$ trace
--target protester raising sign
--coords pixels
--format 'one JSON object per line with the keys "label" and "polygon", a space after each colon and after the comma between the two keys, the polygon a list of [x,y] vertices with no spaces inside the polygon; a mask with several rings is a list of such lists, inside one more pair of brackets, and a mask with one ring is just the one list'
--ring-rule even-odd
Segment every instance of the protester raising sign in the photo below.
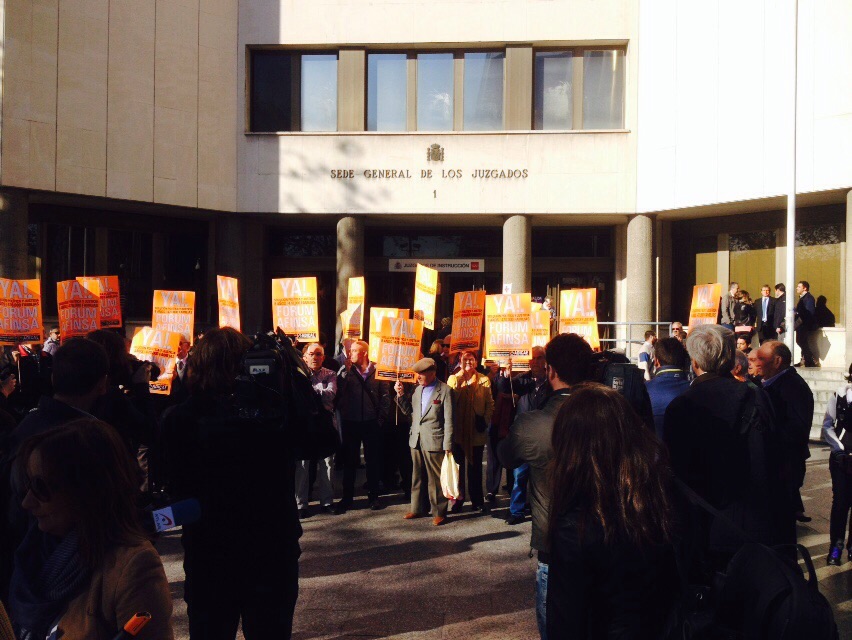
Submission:
{"label": "protester raising sign", "polygon": [[344,312],[346,319],[342,324],[344,338],[360,339],[363,334],[363,326],[365,295],[365,280],[363,276],[358,277],[350,277],[348,280],[348,285],[347,308]]}
{"label": "protester raising sign", "polygon": [[370,307],[370,313],[369,338],[369,360],[375,363],[378,359],[379,351],[379,344],[381,337],[382,318],[389,317],[408,319],[409,313],[409,309]]}
{"label": "protester raising sign", "polygon": [[381,321],[378,358],[376,360],[376,379],[392,381],[412,382],[416,381],[416,374],[412,371],[414,364],[420,359],[420,345],[423,329],[423,323],[415,319],[411,320],[386,316]]}
{"label": "protester raising sign", "polygon": [[120,328],[122,324],[122,313],[120,303],[119,281],[118,276],[93,276],[89,277],[76,277],[82,286],[90,291],[94,292],[96,283],[99,301],[100,327],[104,329],[111,328]]}
{"label": "protester raising sign", "polygon": [[689,326],[690,329],[703,324],[715,324],[718,318],[719,306],[721,298],[722,285],[719,283],[712,284],[698,285],[694,286],[692,300],[690,309]]}
{"label": "protester raising sign", "polygon": [[62,342],[73,337],[83,337],[90,332],[101,328],[99,309],[99,282],[94,278],[87,283],[89,288],[85,287],[77,280],[70,280],[57,282],[57,300],[60,334]]}
{"label": "protester raising sign", "polygon": [[573,289],[561,291],[560,308],[560,333],[575,333],[582,336],[593,349],[600,349],[600,344],[596,311],[596,289],[591,287],[586,289]]}
{"label": "protester raising sign", "polygon": [[278,278],[272,280],[272,299],[273,327],[280,327],[286,335],[290,336],[298,342],[314,342],[319,340],[319,327],[317,297],[317,284],[316,277],[301,277],[299,278]]}
{"label": "protester raising sign", "polygon": [[483,320],[485,309],[485,290],[457,292],[454,297],[454,303],[450,353],[455,353],[466,351],[479,351],[481,347],[481,340]]}
{"label": "protester raising sign", "polygon": [[172,332],[181,335],[191,343],[194,341],[194,327],[195,293],[190,291],[179,291],[155,290],[153,300],[152,328],[158,331]]}
{"label": "protester raising sign", "polygon": [[438,279],[438,271],[417,263],[416,271],[413,316],[415,319],[422,320],[425,328],[434,329],[434,321]]}
{"label": "protester raising sign", "polygon": [[235,278],[217,275],[218,306],[219,312],[219,327],[231,327],[240,332],[241,329],[238,284],[238,280]]}
{"label": "protester raising sign", "polygon": [[44,334],[42,321],[40,281],[36,279],[28,280],[19,280],[0,278],[0,345],[35,344],[44,342]]}
{"label": "protester raising sign", "polygon": [[140,360],[154,363],[160,368],[160,374],[156,380],[149,382],[149,389],[151,393],[166,395],[170,394],[177,354],[181,337],[181,333],[159,330],[149,327],[141,327],[136,333],[132,340],[130,353]]}
{"label": "protester raising sign", "polygon": [[485,360],[504,361],[511,357],[527,361],[531,356],[531,337],[530,328],[531,296],[530,293],[486,295],[485,346]]}

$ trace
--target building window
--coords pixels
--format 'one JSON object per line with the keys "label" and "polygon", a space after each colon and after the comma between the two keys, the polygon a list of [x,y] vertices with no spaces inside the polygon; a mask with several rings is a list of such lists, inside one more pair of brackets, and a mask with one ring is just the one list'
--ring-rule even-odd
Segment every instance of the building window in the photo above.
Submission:
{"label": "building window", "polygon": [[454,57],[452,53],[417,54],[417,129],[421,131],[453,131],[454,103]]}
{"label": "building window", "polygon": [[845,239],[845,226],[841,223],[813,226],[803,226],[796,229],[795,261],[797,281],[806,280],[810,286],[809,290],[816,300],[816,322],[821,327],[832,327],[845,322],[845,317],[841,285],[841,274],[843,270],[842,255],[842,244]]}
{"label": "building window", "polygon": [[573,53],[569,51],[544,51],[535,53],[534,84],[534,130],[567,130],[573,128]]}
{"label": "building window", "polygon": [[463,129],[467,131],[503,130],[503,97],[505,52],[466,52],[464,56],[464,91],[463,96],[464,104]]}
{"label": "building window", "polygon": [[289,52],[256,50],[251,53],[250,128],[252,132],[301,131],[337,131],[337,53],[305,54]]}
{"label": "building window", "polygon": [[613,49],[611,50],[588,50],[583,52],[583,129],[622,129],[624,125],[624,50]]}
{"label": "building window", "polygon": [[368,54],[367,59],[367,131],[405,131],[407,127],[407,54]]}
{"label": "building window", "polygon": [[[776,242],[776,235],[774,230],[733,234],[729,235],[729,277],[731,282],[736,282],[740,285],[740,289],[747,291],[752,299],[759,299],[762,284],[770,284],[771,288],[775,282]],[[723,283],[724,290],[728,283]]]}
{"label": "building window", "polygon": [[337,131],[337,54],[301,55],[301,131]]}

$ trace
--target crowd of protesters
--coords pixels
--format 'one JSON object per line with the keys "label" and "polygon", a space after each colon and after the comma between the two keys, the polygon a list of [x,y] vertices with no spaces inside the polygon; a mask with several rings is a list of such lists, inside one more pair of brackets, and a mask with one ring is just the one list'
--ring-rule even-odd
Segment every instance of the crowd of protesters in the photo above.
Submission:
{"label": "crowd of protesters", "polygon": [[[324,340],[293,347],[317,400],[337,434],[337,452],[319,457],[306,456],[295,440],[292,413],[261,415],[247,411],[239,381],[253,341],[231,328],[210,329],[193,342],[182,340],[170,396],[151,395],[152,365],[129,356],[127,341],[118,332],[100,331],[61,342],[54,328],[44,346],[5,349],[0,369],[0,498],[5,518],[0,533],[0,595],[20,640],[60,637],[112,638],[137,611],[149,611],[152,620],[136,638],[171,638],[172,598],[148,523],[158,500],[196,499],[202,516],[182,528],[190,638],[234,638],[240,621],[246,638],[289,638],[297,596],[300,520],[319,512],[337,517],[358,506],[357,470],[365,466],[366,507],[379,511],[390,494],[400,493],[409,506],[403,517],[412,520],[429,515],[433,526],[445,525],[469,503],[473,512],[489,513],[503,493],[509,500],[508,525],[532,520],[531,548],[537,553],[536,612],[541,638],[667,637],[682,586],[678,567],[707,578],[726,565],[744,541],[697,505],[705,501],[755,541],[771,544],[796,543],[796,521],[807,522],[802,497],[814,396],[793,365],[791,352],[783,343],[784,285],[755,302],[734,283],[722,301],[720,323],[691,328],[673,322],[665,339],[648,332],[638,359],[650,410],[641,412],[625,395],[599,383],[599,355],[577,334],[560,334],[534,350],[527,369],[513,372],[512,361],[484,363],[479,352],[451,353],[448,320],[415,366],[416,384],[380,382],[365,341],[342,341],[331,358]],[[834,487],[829,564],[840,564],[852,496],[849,420],[852,382],[836,393],[825,416],[824,434],[832,449],[831,474]],[[448,501],[441,488],[440,467],[449,452],[460,466],[460,494]],[[811,327],[808,282],[801,282],[796,331],[805,334]],[[334,503],[336,470],[341,470],[340,499]]]}

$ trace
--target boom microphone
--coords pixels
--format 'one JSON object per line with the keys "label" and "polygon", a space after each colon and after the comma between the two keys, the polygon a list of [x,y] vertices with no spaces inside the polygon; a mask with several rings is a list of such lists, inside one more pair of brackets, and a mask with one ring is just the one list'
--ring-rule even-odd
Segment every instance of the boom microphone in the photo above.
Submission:
{"label": "boom microphone", "polygon": [[201,506],[198,500],[194,498],[190,498],[175,503],[159,509],[153,510],[151,514],[153,521],[153,530],[156,532],[163,532],[182,525],[194,523],[200,519],[201,515]]}

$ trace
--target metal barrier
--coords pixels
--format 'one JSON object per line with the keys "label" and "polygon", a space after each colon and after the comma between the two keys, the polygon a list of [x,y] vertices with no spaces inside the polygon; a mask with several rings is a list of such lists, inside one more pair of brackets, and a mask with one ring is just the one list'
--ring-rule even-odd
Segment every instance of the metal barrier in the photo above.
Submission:
{"label": "metal barrier", "polygon": [[[625,355],[633,361],[638,359],[638,349],[644,342],[644,333],[648,327],[652,327],[657,333],[657,338],[670,337],[670,330],[671,322],[637,321],[631,322],[598,322],[599,330],[603,327],[614,327],[613,332],[616,337],[600,338],[600,343],[613,343],[610,348],[617,348],[621,345],[624,345]],[[627,327],[626,336],[617,336],[619,327]],[[634,338],[634,327],[641,328],[639,335]],[[661,335],[661,331],[658,327],[665,327],[665,335]],[[634,350],[636,354],[634,357]]]}

